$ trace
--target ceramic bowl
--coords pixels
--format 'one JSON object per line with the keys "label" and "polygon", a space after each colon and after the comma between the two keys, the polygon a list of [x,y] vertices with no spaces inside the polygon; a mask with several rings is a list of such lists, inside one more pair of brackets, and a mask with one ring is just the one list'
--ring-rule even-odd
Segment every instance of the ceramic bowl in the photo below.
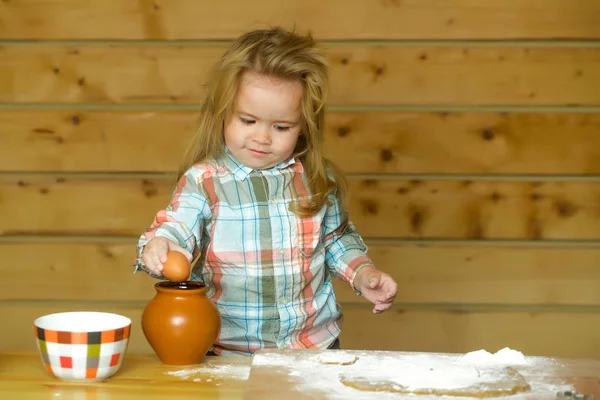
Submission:
{"label": "ceramic bowl", "polygon": [[34,328],[38,347],[43,361],[48,371],[53,375],[61,379],[71,381],[102,381],[116,373],[120,367],[129,341],[131,322],[129,318],[117,314],[98,312],[90,312],[82,311],[50,314],[37,318],[34,322]]}

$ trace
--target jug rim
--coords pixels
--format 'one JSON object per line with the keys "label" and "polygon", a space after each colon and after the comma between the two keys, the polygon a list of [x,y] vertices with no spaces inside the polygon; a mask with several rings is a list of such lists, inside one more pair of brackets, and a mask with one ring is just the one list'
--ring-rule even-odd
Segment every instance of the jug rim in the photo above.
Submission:
{"label": "jug rim", "polygon": [[205,283],[193,281],[176,282],[166,281],[161,281],[154,285],[157,290],[165,290],[172,291],[170,290],[181,291],[196,291],[206,289],[207,287]]}

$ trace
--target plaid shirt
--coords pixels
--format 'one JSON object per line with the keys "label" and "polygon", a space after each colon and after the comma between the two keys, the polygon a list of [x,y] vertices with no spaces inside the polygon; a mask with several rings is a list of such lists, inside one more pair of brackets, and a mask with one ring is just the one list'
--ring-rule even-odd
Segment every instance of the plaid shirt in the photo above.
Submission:
{"label": "plaid shirt", "polygon": [[216,354],[251,354],[262,348],[299,348],[322,349],[333,343],[340,333],[342,314],[333,290],[332,277],[338,277],[353,288],[354,278],[360,267],[373,264],[366,254],[367,248],[349,220],[347,212],[339,208],[336,196],[330,196],[331,205],[325,204],[315,216],[299,217],[287,209],[293,198],[307,198],[309,191],[301,162],[294,157],[266,170],[254,170],[239,163],[228,151],[225,156],[212,162],[198,164],[189,169],[179,181],[169,206],[159,212],[150,228],[139,240],[136,271],[144,266],[141,256],[145,244],[155,236],[166,237],[200,258],[193,268],[191,279],[204,282],[208,287],[207,295],[217,307],[221,315],[222,327],[213,349]]}

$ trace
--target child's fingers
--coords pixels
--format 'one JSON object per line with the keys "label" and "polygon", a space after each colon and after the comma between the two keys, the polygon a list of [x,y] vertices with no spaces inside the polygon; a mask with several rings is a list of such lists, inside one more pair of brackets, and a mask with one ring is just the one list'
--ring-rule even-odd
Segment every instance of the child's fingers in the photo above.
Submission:
{"label": "child's fingers", "polygon": [[167,255],[169,248],[168,241],[163,238],[155,238],[154,245],[152,249],[154,254],[155,254],[157,263],[160,264],[162,270],[162,265],[167,259]]}
{"label": "child's fingers", "polygon": [[373,313],[377,314],[385,311],[390,308],[392,304],[390,303],[379,303],[375,305],[373,309]]}
{"label": "child's fingers", "polygon": [[392,302],[395,298],[397,294],[397,287],[395,283],[386,282],[386,283],[382,288],[377,299],[378,302]]}
{"label": "child's fingers", "polygon": [[395,297],[396,296],[386,295],[382,295],[378,297],[376,301],[378,303],[392,303]]}
{"label": "child's fingers", "polygon": [[155,271],[159,273],[162,272],[163,266],[163,262],[162,254],[157,252],[153,254],[153,264]]}
{"label": "child's fingers", "polygon": [[152,252],[149,253],[147,261],[146,259],[145,261],[146,265],[149,270],[153,273],[157,275],[159,275],[162,271],[162,264],[160,261],[159,257],[156,253]]}
{"label": "child's fingers", "polygon": [[394,302],[395,296],[382,296],[382,297],[379,301],[378,299],[378,303],[386,304],[390,304]]}
{"label": "child's fingers", "polygon": [[166,259],[168,248],[166,241],[161,238],[154,238],[149,242],[144,250],[143,259],[146,266],[153,274],[159,275],[162,273],[163,265]]}
{"label": "child's fingers", "polygon": [[397,294],[397,285],[393,281],[386,280],[379,293],[379,295],[376,300],[373,312],[377,314],[383,312],[391,307],[395,298]]}
{"label": "child's fingers", "polygon": [[151,253],[148,248],[145,248],[142,257],[143,263],[146,269],[147,269],[152,272],[154,272],[154,266],[152,260]]}

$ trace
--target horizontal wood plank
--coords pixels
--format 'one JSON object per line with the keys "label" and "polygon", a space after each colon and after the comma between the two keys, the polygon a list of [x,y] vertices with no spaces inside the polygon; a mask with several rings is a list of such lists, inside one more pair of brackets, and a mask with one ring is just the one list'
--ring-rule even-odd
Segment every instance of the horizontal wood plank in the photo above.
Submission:
{"label": "horizontal wood plank", "polygon": [[[347,173],[382,173],[533,174],[600,174],[600,114],[580,113],[516,113],[464,112],[446,113],[424,112],[365,112],[332,112],[328,114],[325,133],[326,155]],[[199,116],[196,111],[82,111],[0,110],[0,135],[5,145],[0,147],[0,171],[69,171],[152,172],[175,171],[190,137],[195,133]]]}
{"label": "horizontal wood plank", "polygon": [[[596,105],[600,104],[600,47],[529,47],[451,46],[356,46],[330,46],[326,51],[331,67],[331,104],[354,106],[411,104],[416,105]],[[41,46],[0,46],[0,102],[129,103],[195,103],[200,100],[208,71],[226,49],[220,46],[157,46],[153,45],[93,46]]]}
{"label": "horizontal wood plank", "polygon": [[166,1],[107,0],[102,2],[90,2],[82,0],[43,2],[22,0],[3,2],[0,8],[0,37],[15,39],[167,39],[232,38],[247,30],[271,25],[296,26],[302,29],[312,29],[318,38],[337,39],[459,38],[600,38],[600,31],[597,22],[600,18],[600,6],[593,0],[573,0],[566,2],[559,0],[532,1],[524,0],[506,0],[488,3],[483,6],[464,0],[454,0],[451,5],[439,0],[423,0],[416,2],[355,0],[350,2],[341,0],[295,0],[284,2],[269,0],[247,3],[231,0],[216,2],[192,0]]}
{"label": "horizontal wood plank", "polygon": [[[527,355],[589,358],[599,358],[600,352],[596,335],[589,330],[600,329],[600,313],[547,313],[525,312],[460,312],[408,310],[387,312],[380,315],[374,315],[364,311],[364,307],[346,308],[346,328],[340,337],[343,348],[360,349],[411,351],[462,353],[483,349],[494,352],[506,347],[518,350]],[[589,329],[577,329],[586,325]],[[544,340],[550,336],[553,340]]]}
{"label": "horizontal wood plank", "polygon": [[[440,304],[557,305],[600,305],[600,249],[592,248],[526,247],[463,245],[433,245],[401,244],[395,245],[369,244],[369,254],[378,269],[390,274],[398,284],[396,303],[421,304]],[[339,302],[365,304],[365,300],[355,295],[348,286],[336,280],[335,287]]]}
{"label": "horizontal wood plank", "polygon": [[[480,304],[524,306],[531,305],[600,305],[600,248],[568,248],[430,245],[402,244],[372,244],[368,242],[369,254],[379,269],[390,274],[398,284],[397,304]],[[39,243],[25,242],[0,244],[0,252],[4,261],[0,266],[0,274],[12,277],[0,281],[0,300],[45,300],[100,301],[108,299],[116,301],[147,301],[155,295],[154,284],[158,281],[143,273],[132,274],[136,240],[125,242],[99,243],[56,242]],[[342,281],[334,280],[338,300],[346,304],[368,304],[364,298],[356,296]],[[24,287],[14,282],[27,282]]]}
{"label": "horizontal wood plank", "polygon": [[[400,179],[364,180],[350,180],[350,210],[352,219],[364,237],[400,238],[537,239],[593,240],[600,238],[600,181],[559,181],[541,182],[508,181],[404,180]],[[120,235],[137,236],[147,229],[157,212],[168,204],[175,184],[174,179],[138,179],[123,177],[57,177],[6,175],[0,178],[0,232],[6,235],[19,234]]]}
{"label": "horizontal wood plank", "polygon": [[[600,357],[600,348],[597,343],[597,332],[600,328],[600,314],[593,313],[468,312],[464,313],[430,310],[394,310],[378,315],[373,315],[368,307],[344,307],[344,324],[341,339],[342,347],[348,349],[364,349],[463,353],[483,348],[493,352],[507,346],[520,351],[527,355],[595,358]],[[100,311],[117,313],[133,319],[128,353],[153,353],[141,330],[141,314],[144,308],[114,305],[82,306],[75,303],[69,305],[33,304],[0,304],[0,318],[5,321],[11,321],[10,326],[3,334],[0,350],[36,350],[32,323],[37,317],[51,313],[67,311]],[[553,341],[543,340],[551,333]],[[584,325],[588,329],[576,329]]]}
{"label": "horizontal wood plank", "polygon": [[350,187],[351,201],[349,207],[354,223],[367,237],[458,238],[481,239],[590,239],[600,237],[600,225],[596,222],[600,216],[600,181],[576,182],[571,181],[559,182],[490,181],[418,180],[404,181],[393,179],[381,180],[352,180]]}
{"label": "horizontal wood plank", "polygon": [[[132,239],[127,243],[75,243],[65,242],[33,243],[29,242],[0,244],[0,251],[6,258],[6,262],[0,266],[0,272],[6,276],[10,275],[11,279],[5,280],[5,284],[0,283],[0,292],[4,288],[4,293],[0,294],[0,300],[50,300],[93,301],[111,300],[116,301],[147,301],[155,295],[154,285],[159,281],[142,272],[134,274],[133,262],[136,256],[136,240]],[[15,281],[27,281],[27,286],[14,285]]]}

